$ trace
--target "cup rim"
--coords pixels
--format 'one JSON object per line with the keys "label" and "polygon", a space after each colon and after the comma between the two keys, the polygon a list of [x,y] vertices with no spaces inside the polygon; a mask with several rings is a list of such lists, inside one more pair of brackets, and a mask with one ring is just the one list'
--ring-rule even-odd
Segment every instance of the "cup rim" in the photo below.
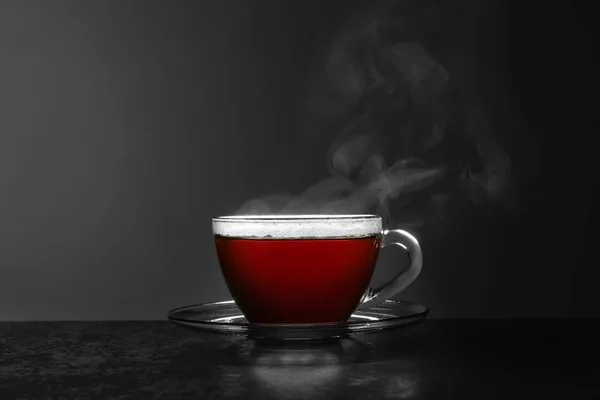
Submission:
{"label": "cup rim", "polygon": [[373,214],[283,214],[281,215],[273,214],[267,215],[229,215],[214,217],[213,222],[276,222],[280,221],[284,222],[295,221],[313,221],[336,220],[353,220],[357,221],[362,220],[369,220],[380,219],[383,217]]}

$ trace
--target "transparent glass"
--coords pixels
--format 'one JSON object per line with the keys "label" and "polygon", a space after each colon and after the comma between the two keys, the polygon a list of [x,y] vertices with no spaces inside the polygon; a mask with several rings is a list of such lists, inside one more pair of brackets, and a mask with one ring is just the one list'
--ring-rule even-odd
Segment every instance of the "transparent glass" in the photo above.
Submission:
{"label": "transparent glass", "polygon": [[421,321],[428,313],[427,307],[420,304],[403,301],[397,301],[387,300],[366,310],[356,311],[346,322],[330,324],[273,324],[265,325],[249,323],[232,300],[219,302],[199,304],[181,307],[169,311],[168,316],[169,320],[181,326],[195,330],[200,333],[230,335],[230,336],[262,340],[289,341],[316,341],[327,340],[345,337],[362,336],[405,327]]}
{"label": "transparent glass", "polygon": [[[214,218],[212,224],[220,265],[231,294],[239,308],[250,323],[268,324],[321,323],[338,323],[347,321],[355,310],[364,310],[381,303],[400,293],[418,277],[422,267],[422,251],[417,239],[408,232],[401,230],[383,230],[381,216],[367,215],[280,215],[258,216],[229,216]],[[406,250],[410,261],[409,266],[384,285],[370,289],[369,284],[374,270],[379,250],[390,245],[396,245]]]}

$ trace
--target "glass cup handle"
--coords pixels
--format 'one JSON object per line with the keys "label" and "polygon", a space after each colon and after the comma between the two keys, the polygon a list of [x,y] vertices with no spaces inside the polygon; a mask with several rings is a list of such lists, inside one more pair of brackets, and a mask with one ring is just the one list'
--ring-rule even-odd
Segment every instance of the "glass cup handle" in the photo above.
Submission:
{"label": "glass cup handle", "polygon": [[383,230],[380,247],[383,248],[389,245],[396,245],[404,248],[407,252],[409,259],[409,264],[408,268],[397,275],[389,282],[378,288],[369,288],[364,294],[358,307],[358,310],[366,309],[374,306],[388,299],[401,292],[413,282],[421,272],[423,259],[421,248],[416,238],[409,233],[403,230]]}

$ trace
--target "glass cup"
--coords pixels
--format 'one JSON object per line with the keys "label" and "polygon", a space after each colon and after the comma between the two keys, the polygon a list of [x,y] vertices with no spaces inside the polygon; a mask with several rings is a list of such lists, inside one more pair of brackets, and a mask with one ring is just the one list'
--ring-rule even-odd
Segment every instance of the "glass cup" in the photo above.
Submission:
{"label": "glass cup", "polygon": [[[301,324],[338,323],[347,321],[354,311],[371,307],[386,300],[399,293],[412,283],[420,273],[422,265],[422,250],[416,238],[404,230],[382,230],[382,217],[374,215],[269,215],[265,216],[226,216],[214,218],[212,223],[217,255],[225,281],[236,304],[249,322],[259,324]],[[369,285],[380,249],[390,245],[396,245],[405,249],[410,259],[409,266],[382,287],[370,289]]]}

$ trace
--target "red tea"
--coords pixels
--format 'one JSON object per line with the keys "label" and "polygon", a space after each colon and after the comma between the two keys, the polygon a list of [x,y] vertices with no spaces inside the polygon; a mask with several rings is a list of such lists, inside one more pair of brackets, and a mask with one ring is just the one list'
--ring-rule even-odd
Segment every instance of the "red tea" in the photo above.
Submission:
{"label": "red tea", "polygon": [[282,239],[263,239],[228,237],[216,235],[215,239],[218,258],[228,287],[237,305],[249,321],[255,323],[332,323],[346,321],[355,310],[372,276],[379,251],[380,235],[354,238]]}

